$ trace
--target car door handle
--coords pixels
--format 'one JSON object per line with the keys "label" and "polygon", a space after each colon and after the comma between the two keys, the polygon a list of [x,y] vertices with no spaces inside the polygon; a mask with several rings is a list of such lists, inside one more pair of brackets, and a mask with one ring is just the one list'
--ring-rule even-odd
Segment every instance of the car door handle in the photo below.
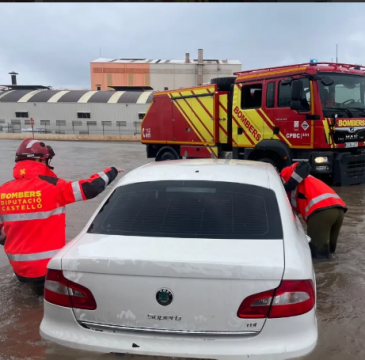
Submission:
{"label": "car door handle", "polygon": [[243,133],[243,129],[244,128],[240,127],[238,129],[238,135],[244,134]]}

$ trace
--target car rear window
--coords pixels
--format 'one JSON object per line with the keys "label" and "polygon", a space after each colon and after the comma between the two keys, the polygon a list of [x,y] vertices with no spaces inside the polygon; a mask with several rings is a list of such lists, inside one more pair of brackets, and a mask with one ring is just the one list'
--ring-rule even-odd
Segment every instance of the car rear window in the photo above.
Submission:
{"label": "car rear window", "polygon": [[88,233],[150,237],[207,238],[224,239],[283,239],[283,233],[279,209],[275,193],[269,189],[251,185],[225,182],[203,181],[153,181],[122,186],[115,189],[93,221],[88,230]]}

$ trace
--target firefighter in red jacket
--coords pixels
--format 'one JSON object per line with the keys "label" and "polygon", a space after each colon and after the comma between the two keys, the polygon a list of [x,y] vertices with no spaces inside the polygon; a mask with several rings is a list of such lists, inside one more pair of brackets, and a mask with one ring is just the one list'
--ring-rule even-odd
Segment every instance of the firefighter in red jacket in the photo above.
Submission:
{"label": "firefighter in red jacket", "polygon": [[298,162],[281,170],[281,176],[284,182],[284,187],[287,193],[292,206],[295,211],[300,214],[307,224],[307,232],[311,239],[310,246],[313,258],[329,258],[330,254],[335,251],[339,234],[347,208],[345,204],[340,197],[336,194],[334,190],[318,179],[310,175],[311,168],[308,162]]}
{"label": "firefighter in red jacket", "polygon": [[71,182],[58,178],[50,165],[50,161],[55,155],[53,149],[42,142],[32,139],[27,139],[22,142],[17,151],[15,160],[16,164],[13,170],[14,180],[7,182],[0,187],[0,243],[4,243],[4,249],[15,274],[21,282],[30,282],[41,288],[44,282],[48,262],[65,244],[66,240],[65,227],[65,206],[74,202],[92,199],[104,191],[107,186],[112,182],[122,170],[112,167],[92,176],[88,179]]}

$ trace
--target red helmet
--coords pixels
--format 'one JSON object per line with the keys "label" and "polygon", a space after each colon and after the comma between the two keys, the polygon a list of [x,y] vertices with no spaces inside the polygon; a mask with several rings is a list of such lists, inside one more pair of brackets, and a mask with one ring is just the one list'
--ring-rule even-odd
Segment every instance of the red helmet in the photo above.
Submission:
{"label": "red helmet", "polygon": [[55,156],[55,154],[51,146],[46,146],[43,142],[30,138],[24,140],[20,145],[16,152],[15,162],[26,160],[36,160],[34,159],[46,160],[47,165],[52,169],[49,165],[50,160]]}

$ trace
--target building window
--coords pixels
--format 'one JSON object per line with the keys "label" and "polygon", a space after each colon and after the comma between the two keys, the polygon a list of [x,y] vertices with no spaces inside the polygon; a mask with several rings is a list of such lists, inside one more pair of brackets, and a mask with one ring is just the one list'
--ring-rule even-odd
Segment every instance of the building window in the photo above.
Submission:
{"label": "building window", "polygon": [[144,116],[145,118],[146,113],[139,113],[138,115],[138,119],[143,120]]}
{"label": "building window", "polygon": [[127,122],[125,121],[117,121],[116,124],[118,127],[124,126],[123,127],[127,126]]}
{"label": "building window", "polygon": [[110,121],[102,121],[102,125],[105,126],[112,126],[112,122]]}
{"label": "building window", "polygon": [[97,124],[97,122],[95,121],[87,121],[87,126],[96,126]]}
{"label": "building window", "polygon": [[28,112],[16,112],[15,114],[17,118],[25,118],[29,117],[28,114]]}
{"label": "building window", "polygon": [[50,126],[50,120],[40,120],[40,125],[43,126]]}
{"label": "building window", "polygon": [[90,113],[88,112],[78,112],[77,115],[78,118],[90,118]]}
{"label": "building window", "polygon": [[11,120],[11,125],[21,125],[21,120]]}
{"label": "building window", "polygon": [[274,107],[275,97],[275,82],[269,82],[267,86],[266,103],[266,107],[268,108],[272,108]]}
{"label": "building window", "polygon": [[66,126],[66,120],[56,120],[56,126]]}
{"label": "building window", "polygon": [[80,121],[72,121],[72,125],[73,127],[78,126],[82,126],[82,122]]}
{"label": "building window", "polygon": [[5,124],[5,120],[4,119],[0,119],[0,124]]}
{"label": "building window", "polygon": [[262,104],[262,84],[252,84],[248,85],[242,86],[241,93],[241,108],[244,109],[253,109],[260,108]]}
{"label": "building window", "polygon": [[31,125],[30,122],[30,120],[24,120],[24,125]]}

